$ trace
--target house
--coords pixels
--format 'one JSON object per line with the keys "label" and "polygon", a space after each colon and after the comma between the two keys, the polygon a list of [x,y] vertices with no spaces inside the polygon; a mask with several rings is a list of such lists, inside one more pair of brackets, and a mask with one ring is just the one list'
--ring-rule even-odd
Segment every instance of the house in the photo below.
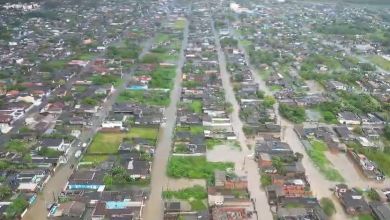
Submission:
{"label": "house", "polygon": [[104,190],[105,184],[104,186],[103,179],[105,173],[101,171],[93,170],[77,170],[72,174],[68,180],[67,187],[66,185],[67,190],[96,190],[100,191]]}
{"label": "house", "polygon": [[326,86],[328,90],[333,91],[337,90],[341,90],[343,91],[347,90],[347,87],[342,83],[338,81],[337,81],[332,80],[328,81]]}
{"label": "house", "polygon": [[371,202],[369,205],[372,211],[372,215],[378,220],[386,220],[390,219],[390,207],[387,205],[389,204],[378,202]]}
{"label": "house", "polygon": [[338,119],[341,124],[352,125],[360,125],[361,121],[359,117],[354,113],[350,112],[342,112],[338,113]]}
{"label": "house", "polygon": [[66,152],[69,146],[70,145],[65,144],[64,139],[60,138],[45,138],[40,141],[39,148],[47,148],[58,151],[65,152]]}
{"label": "house", "polygon": [[370,214],[371,212],[370,208],[368,204],[365,200],[362,194],[354,189],[349,189],[347,185],[343,184],[337,184],[335,190],[335,194],[338,199],[343,207],[347,214],[351,215]]}
{"label": "house", "polygon": [[348,141],[354,140],[355,137],[354,137],[353,133],[349,130],[347,126],[337,126],[335,127],[334,128],[334,129],[337,134],[340,138],[341,140]]}
{"label": "house", "polygon": [[8,133],[12,128],[13,118],[14,120],[13,116],[10,115],[0,114],[0,129],[2,133]]}
{"label": "house", "polygon": [[111,115],[101,124],[102,128],[118,128],[123,129],[123,123],[126,121],[127,117],[126,115],[114,114],[115,115]]}
{"label": "house", "polygon": [[107,202],[99,201],[94,208],[91,215],[91,219],[93,220],[116,219],[140,219],[142,210],[143,202],[134,201],[123,201]]}
{"label": "house", "polygon": [[82,219],[82,217],[84,214],[86,210],[86,204],[78,201],[70,201],[68,202],[62,203],[56,208],[54,213],[50,213],[50,217],[48,218],[54,218],[52,219],[59,218],[65,218],[68,220],[75,220]]}
{"label": "house", "polygon": [[151,165],[149,161],[141,160],[136,160],[132,158],[127,162],[127,164],[126,168],[131,178],[136,179],[145,179],[149,177],[150,176],[151,166]]}
{"label": "house", "polygon": [[215,182],[215,187],[219,187],[221,188],[234,190],[235,189],[241,190],[243,189],[247,189],[248,184],[246,176],[242,176],[240,177],[229,174],[225,171],[221,171],[217,170],[214,172]]}

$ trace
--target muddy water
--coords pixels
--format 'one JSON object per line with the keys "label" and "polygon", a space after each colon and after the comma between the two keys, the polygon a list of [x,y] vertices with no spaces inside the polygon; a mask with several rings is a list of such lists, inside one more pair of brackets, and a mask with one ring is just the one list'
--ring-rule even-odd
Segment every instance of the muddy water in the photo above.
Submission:
{"label": "muddy water", "polygon": [[187,46],[188,32],[188,21],[183,34],[184,35],[183,40],[176,71],[176,76],[173,89],[170,96],[171,100],[170,104],[165,111],[166,123],[165,127],[161,128],[154,158],[152,170],[151,175],[151,193],[149,199],[143,212],[144,219],[148,220],[163,219],[163,203],[161,197],[162,192],[163,188],[167,186],[168,180],[166,176],[166,169],[171,148],[170,147],[172,143],[172,136],[176,121],[176,116],[177,104],[180,99],[181,87],[181,69],[185,61],[184,56],[184,50]]}
{"label": "muddy water", "polygon": [[233,128],[242,149],[242,151],[238,152],[236,155],[237,158],[242,158],[245,163],[235,170],[242,169],[242,172],[247,175],[248,185],[248,189],[253,200],[258,214],[258,219],[262,220],[266,220],[273,219],[268,203],[265,192],[260,187],[260,176],[258,170],[257,164],[254,160],[244,159],[248,155],[253,153],[253,148],[252,150],[247,147],[247,141],[242,129],[243,125],[239,117],[239,106],[234,94],[233,88],[230,82],[230,78],[229,74],[226,69],[226,63],[225,56],[222,50],[220,45],[219,38],[213,25],[213,31],[215,38],[222,81],[225,92],[225,99],[233,105],[233,111],[231,117],[232,124],[234,125]]}
{"label": "muddy water", "polygon": [[[319,199],[323,197],[327,197],[331,198],[336,206],[337,213],[331,219],[340,220],[348,219],[348,217],[345,213],[335,197],[333,195],[332,191],[328,190],[336,184],[325,179],[314,166],[310,159],[307,155],[302,144],[293,129],[294,124],[293,124],[288,121],[281,118],[277,110],[278,108],[278,103],[274,107],[277,113],[278,119],[282,127],[281,135],[282,141],[287,142],[290,146],[294,152],[299,152],[304,155],[302,163],[305,168],[308,179],[311,185],[312,190],[315,196]],[[272,93],[266,85],[262,78],[257,74],[257,70],[254,66],[250,64],[250,59],[243,46],[239,44],[239,48],[243,51],[245,51],[245,57],[254,78],[255,82],[259,84],[259,89],[263,91],[268,95],[272,95]]]}

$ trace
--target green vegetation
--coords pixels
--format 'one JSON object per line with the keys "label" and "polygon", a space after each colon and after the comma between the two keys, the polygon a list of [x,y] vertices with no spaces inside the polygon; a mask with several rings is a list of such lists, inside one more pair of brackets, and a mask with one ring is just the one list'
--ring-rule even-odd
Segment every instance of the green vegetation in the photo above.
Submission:
{"label": "green vegetation", "polygon": [[67,61],[65,60],[57,60],[53,61],[49,61],[41,63],[40,67],[40,71],[47,72],[55,72],[53,71],[64,69],[67,63]]}
{"label": "green vegetation", "polygon": [[115,166],[109,173],[104,176],[103,181],[106,186],[110,189],[114,186],[133,185],[143,185],[148,184],[150,180],[140,180],[132,178],[128,172],[125,168],[120,166]]}
{"label": "green vegetation", "polygon": [[274,63],[279,56],[280,55],[276,52],[271,52],[263,50],[258,50],[251,49],[249,52],[250,59],[252,64],[256,65],[265,64],[271,65],[272,63],[273,61]]}
{"label": "green vegetation", "polygon": [[96,75],[92,77],[92,80],[93,84],[98,85],[103,85],[112,84],[116,86],[121,82],[121,81],[120,77],[113,75]]}
{"label": "green vegetation", "polygon": [[367,196],[370,200],[371,201],[379,201],[381,200],[380,196],[376,190],[372,188],[368,191],[367,192]]}
{"label": "green vegetation", "polygon": [[334,204],[332,200],[329,198],[321,198],[320,203],[321,206],[327,216],[330,217],[334,214],[336,213],[336,209]]}
{"label": "green vegetation", "polygon": [[318,105],[317,105],[316,109],[321,113],[323,120],[327,123],[333,124],[337,124],[338,123],[337,116],[341,108],[340,104],[338,102],[334,101],[332,102],[325,102]]}
{"label": "green vegetation", "polygon": [[220,42],[221,46],[224,47],[237,47],[238,43],[239,42],[235,39],[230,37],[226,37],[220,40]]}
{"label": "green vegetation", "polygon": [[109,46],[106,51],[106,55],[108,58],[117,59],[137,59],[139,55],[140,49],[141,48],[137,45],[132,43],[127,43],[125,47],[119,47]]}
{"label": "green vegetation", "polygon": [[192,135],[204,134],[202,133],[204,133],[204,127],[202,126],[190,126],[186,127],[176,127],[176,131],[190,131]]}
{"label": "green vegetation", "polygon": [[158,129],[154,128],[144,127],[132,127],[129,132],[121,133],[105,133],[99,132],[94,138],[91,145],[88,149],[88,154],[116,154],[118,150],[120,144],[124,138],[143,138],[151,140],[156,140],[158,133]]}
{"label": "green vegetation", "polygon": [[38,151],[38,155],[51,158],[52,157],[58,157],[63,153],[49,148],[42,148]]}
{"label": "green vegetation", "polygon": [[21,197],[19,197],[12,201],[12,203],[6,208],[5,213],[6,211],[6,218],[12,219],[16,219],[16,217],[20,215],[28,206],[28,202],[23,198]]}
{"label": "green vegetation", "polygon": [[311,148],[307,150],[308,155],[311,159],[315,165],[320,171],[320,172],[324,174],[326,179],[337,182],[344,182],[344,178],[341,175],[337,170],[333,168],[331,163],[326,157],[324,153],[328,148],[324,142],[313,138],[313,139],[310,140],[311,146]]}
{"label": "green vegetation", "polygon": [[164,106],[168,106],[170,102],[169,93],[170,92],[164,91],[151,90],[149,91],[125,91],[120,94],[118,98],[118,102],[132,102],[149,105]]}
{"label": "green vegetation", "polygon": [[358,220],[374,220],[375,219],[372,215],[368,214],[363,214],[365,215],[360,215],[358,216]]}
{"label": "green vegetation", "polygon": [[384,137],[388,140],[390,140],[390,124],[386,124],[384,130]]}
{"label": "green vegetation", "polygon": [[157,64],[163,61],[158,53],[149,53],[145,55],[144,55],[141,61],[141,63],[156,64]]}
{"label": "green vegetation", "polygon": [[0,186],[0,200],[4,200],[8,198],[12,195],[12,191],[10,187],[9,189],[9,187],[4,185],[5,186]]}
{"label": "green vegetation", "polygon": [[219,139],[207,139],[206,141],[206,145],[207,149],[212,150],[215,146],[220,145],[224,143],[223,140]]}
{"label": "green vegetation", "polygon": [[348,141],[347,146],[352,148],[354,149],[359,153],[363,154],[370,160],[371,160],[376,163],[379,167],[386,175],[390,175],[390,152],[386,151],[376,150],[377,149],[366,148],[362,147],[359,143],[355,142],[349,142]]}
{"label": "green vegetation", "polygon": [[270,175],[265,174],[261,174],[260,180],[262,188],[263,187],[264,187],[268,186],[272,184],[272,179]]}
{"label": "green vegetation", "polygon": [[213,180],[215,170],[225,170],[229,168],[234,168],[234,163],[212,162],[208,162],[205,157],[201,156],[191,157],[185,157],[171,156],[168,163],[167,174],[169,177],[178,178],[202,179],[206,179],[210,182],[214,181]]}
{"label": "green vegetation", "polygon": [[343,100],[344,110],[351,111],[357,113],[368,113],[378,111],[382,108],[379,102],[371,96],[367,94],[363,93],[356,94],[358,93],[339,92],[338,94]]}
{"label": "green vegetation", "polygon": [[171,89],[173,86],[173,80],[171,80],[175,77],[176,73],[175,68],[173,67],[168,68],[164,68],[160,67],[155,70],[150,74],[152,78],[152,79],[149,83],[149,87],[152,88],[156,88]]}
{"label": "green vegetation", "polygon": [[27,143],[25,141],[17,139],[11,139],[6,145],[6,149],[9,151],[18,153],[25,154],[29,152],[29,148]]}
{"label": "green vegetation", "polygon": [[275,98],[272,96],[265,96],[262,104],[267,108],[271,108],[276,102]]}
{"label": "green vegetation", "polygon": [[130,138],[137,138],[135,137],[142,138],[152,140],[156,140],[158,135],[158,130],[157,128],[145,127],[132,127],[125,137]]}
{"label": "green vegetation", "polygon": [[303,107],[297,106],[293,106],[285,104],[280,104],[279,107],[279,111],[282,116],[291,121],[295,123],[301,123],[305,121],[305,110]]}
{"label": "green vegetation", "polygon": [[94,154],[113,154],[117,153],[119,145],[124,137],[125,136],[121,133],[104,133],[98,132],[100,133],[97,133],[88,149],[87,153]]}
{"label": "green vegetation", "polygon": [[186,20],[183,19],[179,19],[175,21],[174,26],[175,29],[184,29],[186,25]]}
{"label": "green vegetation", "polygon": [[359,35],[364,34],[371,33],[375,31],[368,23],[356,21],[357,22],[351,23],[345,23],[337,22],[329,24],[317,25],[317,27],[315,27],[315,31],[325,34],[346,35]]}
{"label": "green vegetation", "polygon": [[382,56],[376,55],[369,57],[369,60],[383,69],[387,71],[390,71],[390,61],[385,59]]}
{"label": "green vegetation", "polygon": [[175,199],[184,200],[190,202],[192,210],[195,211],[199,211],[207,209],[207,208],[204,203],[204,200],[207,199],[207,193],[205,188],[201,186],[197,185],[192,187],[183,189],[179,191],[163,191],[162,195],[164,199]]}
{"label": "green vegetation", "polygon": [[190,105],[191,110],[196,113],[202,113],[202,108],[203,106],[202,101],[196,100],[194,100]]}
{"label": "green vegetation", "polygon": [[84,155],[81,161],[82,162],[90,163],[95,164],[99,164],[107,160],[108,159],[108,155]]}

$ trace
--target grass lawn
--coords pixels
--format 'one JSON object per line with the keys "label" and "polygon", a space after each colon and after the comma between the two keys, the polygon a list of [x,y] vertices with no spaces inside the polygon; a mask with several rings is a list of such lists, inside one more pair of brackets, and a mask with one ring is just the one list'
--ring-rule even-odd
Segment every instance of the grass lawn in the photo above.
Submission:
{"label": "grass lawn", "polygon": [[244,48],[247,48],[251,46],[252,44],[252,42],[248,40],[241,40],[240,43]]}
{"label": "grass lawn", "polygon": [[335,169],[333,167],[331,163],[326,157],[324,153],[324,151],[325,151],[329,150],[325,143],[319,140],[313,138],[310,141],[312,148],[307,150],[308,155],[311,159],[315,165],[320,171],[320,172],[324,174],[326,179],[337,182],[344,182],[344,179],[339,172]]}
{"label": "grass lawn", "polygon": [[86,155],[82,158],[81,162],[89,162],[95,164],[99,164],[104,161],[108,159],[108,155]]}
{"label": "grass lawn", "polygon": [[216,170],[225,170],[229,168],[234,168],[234,163],[212,162],[208,162],[204,156],[187,157],[171,156],[168,163],[167,174],[169,177],[178,178],[202,179],[207,179],[209,183],[213,182],[214,172]]}
{"label": "grass lawn", "polygon": [[88,149],[87,153],[92,154],[116,154],[119,146],[123,139],[124,138],[136,138],[136,137],[154,140],[156,140],[158,135],[158,129],[154,128],[138,127],[132,127],[129,132],[125,133],[103,133],[99,132],[94,138],[91,145]]}
{"label": "grass lawn", "polygon": [[197,100],[193,101],[190,105],[190,106],[193,112],[197,113],[201,113],[202,111],[202,109],[203,105],[201,101]]}
{"label": "grass lawn", "polygon": [[97,133],[88,149],[87,153],[94,154],[113,154],[117,153],[119,145],[123,139],[124,135],[123,133],[104,133],[98,132],[100,133]]}
{"label": "grass lawn", "polygon": [[220,145],[224,143],[224,141],[220,139],[207,139],[206,142],[206,146],[208,150],[210,150],[214,148],[215,146]]}
{"label": "grass lawn", "polygon": [[373,216],[369,214],[364,214],[366,215],[362,215],[358,216],[358,220],[373,220],[376,218],[373,218]]}
{"label": "grass lawn", "polygon": [[184,29],[186,24],[186,20],[182,19],[179,19],[175,21],[174,26],[175,29]]}
{"label": "grass lawn", "polygon": [[375,56],[370,56],[369,59],[371,61],[375,64],[382,68],[383,69],[387,71],[390,71],[390,61],[389,61],[378,55],[373,55]]}
{"label": "grass lawn", "polygon": [[199,125],[198,126],[182,127],[176,127],[176,131],[190,131],[192,135],[193,134],[194,135],[201,134],[205,131],[204,130],[203,126]]}
{"label": "grass lawn", "polygon": [[157,128],[141,127],[131,127],[129,133],[125,136],[129,138],[134,138],[136,137],[148,139],[156,140],[158,135],[158,130]]}
{"label": "grass lawn", "polygon": [[169,40],[170,38],[171,37],[167,34],[157,34],[157,36],[155,38],[155,43],[160,44],[158,43],[162,43]]}

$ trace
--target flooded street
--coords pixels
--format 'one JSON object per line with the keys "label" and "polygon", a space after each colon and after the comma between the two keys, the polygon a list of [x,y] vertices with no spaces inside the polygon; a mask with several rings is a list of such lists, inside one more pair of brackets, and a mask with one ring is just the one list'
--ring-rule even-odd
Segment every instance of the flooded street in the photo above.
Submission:
{"label": "flooded street", "polygon": [[[280,123],[282,127],[281,136],[282,141],[288,143],[294,152],[298,152],[304,155],[302,163],[305,168],[307,176],[312,188],[313,194],[315,196],[319,199],[323,197],[328,197],[332,199],[336,207],[337,212],[332,219],[339,220],[343,220],[348,218],[344,211],[337,200],[333,195],[333,192],[328,189],[333,187],[338,183],[331,182],[327,180],[323,176],[314,165],[308,156],[302,144],[294,130],[294,124],[280,117],[278,110],[278,106],[276,103],[275,108]],[[250,64],[249,56],[243,46],[239,43],[239,48],[243,51],[245,51],[245,57],[254,78],[255,82],[259,84],[259,89],[263,91],[268,95],[272,95],[272,93],[266,85],[264,81],[257,72],[257,70],[254,66]]]}
{"label": "flooded street", "polygon": [[[260,176],[258,170],[257,163],[253,160],[246,159],[247,155],[253,154],[253,149],[249,149],[247,145],[247,141],[242,129],[243,125],[239,117],[239,110],[240,108],[237,101],[235,97],[233,88],[230,82],[230,76],[226,69],[226,62],[224,53],[221,47],[218,35],[216,32],[214,25],[212,27],[214,33],[218,55],[218,59],[219,63],[221,76],[224,90],[225,90],[225,97],[226,101],[231,103],[233,107],[233,111],[231,115],[231,122],[234,126],[233,127],[234,132],[236,135],[242,149],[242,151],[236,153],[236,157],[242,160],[243,168],[241,168],[243,171],[247,176],[248,186],[248,190],[252,199],[254,200],[255,208],[257,211],[258,219],[263,220],[268,220],[273,218],[270,209],[265,192],[260,186]],[[236,170],[239,170],[240,168],[236,167]],[[239,160],[238,164],[242,163]]]}
{"label": "flooded street", "polygon": [[[75,152],[80,149],[76,147],[77,143],[86,143],[91,138],[93,138],[101,124],[107,116],[110,110],[112,105],[115,103],[118,96],[121,92],[125,90],[127,83],[131,80],[134,69],[133,67],[129,72],[130,73],[124,75],[123,82],[120,86],[116,88],[114,92],[110,95],[105,103],[103,103],[101,111],[97,115],[99,116],[93,118],[92,123],[91,129],[88,129],[81,133],[79,140],[72,146],[68,155],[68,162],[64,165],[60,165],[57,169],[55,173],[50,179],[35,202],[23,217],[23,220],[37,220],[46,219],[48,214],[46,206],[51,203],[55,202],[57,197],[64,189],[68,180],[74,169],[71,165],[76,163],[78,159],[75,158]],[[143,49],[140,57],[144,56],[144,55],[150,48],[152,43],[152,39],[147,39],[142,45]]]}
{"label": "flooded street", "polygon": [[188,36],[188,21],[183,34],[183,40],[176,71],[176,76],[174,82],[174,87],[171,92],[170,97],[170,105],[165,109],[166,125],[160,129],[159,138],[157,144],[152,167],[151,178],[151,193],[143,213],[144,219],[149,220],[162,219],[163,213],[163,202],[161,197],[163,189],[167,187],[168,179],[166,176],[166,169],[171,149],[173,132],[176,122],[176,116],[177,104],[180,99],[181,89],[181,76],[182,78],[181,70],[185,60],[184,55],[184,49],[186,48]]}

